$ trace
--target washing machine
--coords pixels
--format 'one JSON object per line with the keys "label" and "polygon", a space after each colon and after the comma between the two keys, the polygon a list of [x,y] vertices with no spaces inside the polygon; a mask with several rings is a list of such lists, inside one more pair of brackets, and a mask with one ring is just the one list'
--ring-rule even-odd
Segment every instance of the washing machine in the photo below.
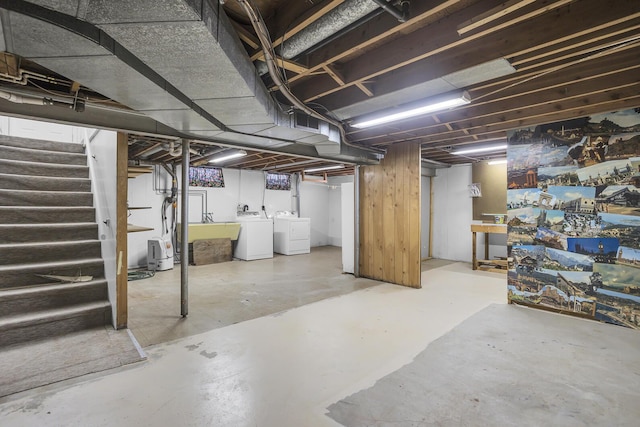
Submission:
{"label": "washing machine", "polygon": [[242,260],[253,260],[269,258],[273,258],[273,219],[264,218],[259,212],[239,212],[236,221],[241,225],[234,253],[234,257]]}
{"label": "washing machine", "polygon": [[294,213],[288,212],[279,212],[273,217],[274,225],[274,235],[273,239],[274,245],[274,252],[286,255],[293,255],[310,253],[310,218],[299,218]]}

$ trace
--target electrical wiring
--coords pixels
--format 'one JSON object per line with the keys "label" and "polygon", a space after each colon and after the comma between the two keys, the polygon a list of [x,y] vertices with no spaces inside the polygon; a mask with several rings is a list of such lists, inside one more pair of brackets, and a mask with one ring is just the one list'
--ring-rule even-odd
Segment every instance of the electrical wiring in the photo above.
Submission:
{"label": "electrical wiring", "polygon": [[337,127],[340,133],[342,141],[345,145],[382,155],[386,154],[386,150],[353,144],[348,141],[345,128],[342,123],[338,121],[319,113],[306,105],[293,94],[282,80],[281,70],[277,65],[276,58],[268,31],[264,22],[259,14],[250,3],[249,0],[236,0],[244,9],[254,29],[262,47],[268,70],[275,84],[285,98],[291,102],[292,106],[316,118],[327,122]]}

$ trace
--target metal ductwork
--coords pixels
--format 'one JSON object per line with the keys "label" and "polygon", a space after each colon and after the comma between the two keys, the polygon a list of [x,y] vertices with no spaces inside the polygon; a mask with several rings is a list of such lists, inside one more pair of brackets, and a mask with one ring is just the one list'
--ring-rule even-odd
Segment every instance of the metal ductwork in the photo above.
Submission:
{"label": "metal ductwork", "polygon": [[284,41],[280,50],[280,55],[285,58],[290,59],[305,51],[324,40],[330,36],[362,18],[380,7],[376,2],[369,0],[348,0],[343,3],[311,24],[302,31]]}
{"label": "metal ductwork", "polygon": [[363,163],[375,163],[379,159],[375,153],[341,144],[339,130],[327,122],[283,111],[266,89],[218,1],[174,0],[80,0],[61,2],[45,0],[0,0],[5,47],[7,51],[22,56],[104,95],[175,130],[181,136],[259,149],[266,149],[307,156],[315,152],[324,158]]}

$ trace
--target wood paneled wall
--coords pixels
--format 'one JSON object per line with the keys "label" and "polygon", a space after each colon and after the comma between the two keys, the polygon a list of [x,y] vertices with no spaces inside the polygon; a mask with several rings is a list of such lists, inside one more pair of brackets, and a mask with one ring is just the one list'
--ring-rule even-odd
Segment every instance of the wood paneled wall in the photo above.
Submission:
{"label": "wood paneled wall", "polygon": [[379,165],[361,167],[359,174],[359,271],[361,276],[416,288],[421,288],[421,259],[420,246],[421,232],[420,215],[421,203],[420,178],[421,174],[420,145],[415,143],[405,143],[389,146],[387,153]]}

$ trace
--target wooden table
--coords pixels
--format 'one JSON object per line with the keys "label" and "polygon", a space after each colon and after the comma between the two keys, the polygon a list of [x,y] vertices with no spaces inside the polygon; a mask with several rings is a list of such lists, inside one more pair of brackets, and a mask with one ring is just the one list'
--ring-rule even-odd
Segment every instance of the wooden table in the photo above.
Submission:
{"label": "wooden table", "polygon": [[[504,269],[492,268],[484,269],[488,271],[502,272],[507,273],[507,260],[489,260],[489,233],[503,234],[507,233],[507,224],[492,224],[488,223],[484,224],[471,224],[472,240],[472,256],[473,270],[477,270],[480,265],[487,264],[499,265],[504,267]],[[476,233],[481,232],[485,234],[485,259],[478,260],[476,250],[477,243],[476,238]]]}

